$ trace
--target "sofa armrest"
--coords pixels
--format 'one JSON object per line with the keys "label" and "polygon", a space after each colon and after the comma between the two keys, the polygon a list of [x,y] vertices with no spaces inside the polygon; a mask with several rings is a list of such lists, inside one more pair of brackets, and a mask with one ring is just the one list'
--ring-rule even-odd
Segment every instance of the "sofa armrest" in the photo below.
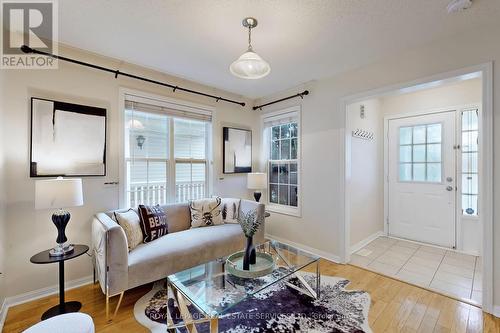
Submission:
{"label": "sofa armrest", "polygon": [[124,230],[114,221],[107,215],[103,213],[99,213],[95,215],[92,224],[92,252],[96,273],[102,290],[106,295],[111,296],[115,295],[127,289],[128,285],[128,246]]}
{"label": "sofa armrest", "polygon": [[254,244],[261,244],[265,242],[265,205],[254,201],[246,200],[242,199],[240,203],[240,214],[244,214],[249,212],[255,210],[257,214],[257,218],[262,218],[262,223],[258,230],[254,236]]}

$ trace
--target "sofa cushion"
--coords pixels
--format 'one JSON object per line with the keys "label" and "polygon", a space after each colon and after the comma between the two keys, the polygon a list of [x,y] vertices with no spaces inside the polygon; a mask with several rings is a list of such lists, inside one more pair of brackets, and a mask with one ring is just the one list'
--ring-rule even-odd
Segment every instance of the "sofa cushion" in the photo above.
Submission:
{"label": "sofa cushion", "polygon": [[167,218],[165,213],[163,209],[158,205],[152,206],[139,205],[139,214],[141,221],[141,228],[143,233],[144,239],[144,243],[147,243],[159,238],[167,234],[168,232]]}
{"label": "sofa cushion", "polygon": [[161,279],[165,278],[169,275],[224,256],[237,251],[243,250],[244,246],[245,240],[241,227],[237,224],[222,224],[222,225],[200,228],[195,228],[174,233],[170,233],[163,237],[146,244],[141,244],[129,253],[129,271],[128,276],[130,288]]}
{"label": "sofa cushion", "polygon": [[222,198],[222,216],[224,223],[238,223],[239,207],[241,199],[229,198]]}
{"label": "sofa cushion", "polygon": [[134,210],[130,209],[125,212],[115,212],[114,215],[116,221],[124,230],[127,239],[128,247],[129,251],[135,248],[135,247],[143,242],[143,233],[141,229],[141,224],[140,219],[137,213]]}
{"label": "sofa cushion", "polygon": [[191,222],[190,211],[188,203],[180,203],[178,204],[174,204],[166,205],[162,206],[167,216],[167,221],[169,233],[173,233],[189,229],[191,226]]}
{"label": "sofa cushion", "polygon": [[215,198],[210,198],[195,200],[190,201],[191,219],[191,228],[195,228],[202,227],[218,225],[223,224],[222,216],[221,211],[221,200],[220,196]]}

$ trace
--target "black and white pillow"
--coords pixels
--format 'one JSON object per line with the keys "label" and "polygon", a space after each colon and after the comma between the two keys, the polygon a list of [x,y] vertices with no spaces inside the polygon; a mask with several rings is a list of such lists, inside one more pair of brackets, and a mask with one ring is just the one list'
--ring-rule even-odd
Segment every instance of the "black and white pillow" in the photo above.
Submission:
{"label": "black and white pillow", "polygon": [[168,233],[167,217],[163,209],[159,205],[153,206],[139,205],[138,209],[141,222],[141,229],[143,233],[144,239],[144,243],[148,243],[165,235]]}
{"label": "black and white pillow", "polygon": [[240,204],[240,199],[232,198],[223,198],[222,201],[222,218],[225,224],[226,223],[238,223],[239,208]]}
{"label": "black and white pillow", "polygon": [[189,205],[191,214],[191,228],[195,228],[209,226],[218,225],[223,224],[222,216],[221,197],[217,197],[215,198],[209,198],[197,200],[192,200]]}

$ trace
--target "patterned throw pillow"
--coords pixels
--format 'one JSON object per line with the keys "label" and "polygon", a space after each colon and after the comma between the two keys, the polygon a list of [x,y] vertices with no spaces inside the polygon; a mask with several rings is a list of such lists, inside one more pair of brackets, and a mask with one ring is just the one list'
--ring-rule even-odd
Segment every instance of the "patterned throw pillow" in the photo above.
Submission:
{"label": "patterned throw pillow", "polygon": [[222,216],[221,211],[221,197],[211,198],[197,200],[193,200],[190,202],[191,220],[191,228],[210,226],[223,224]]}
{"label": "patterned throw pillow", "polygon": [[116,222],[122,227],[125,233],[128,245],[129,252],[136,247],[143,242],[143,234],[141,228],[140,219],[138,215],[134,210],[131,209],[125,212],[115,212],[114,214]]}
{"label": "patterned throw pillow", "polygon": [[144,236],[144,243],[147,243],[159,238],[167,234],[168,232],[167,218],[165,213],[159,205],[153,206],[139,205],[138,209],[141,220],[141,226],[142,232]]}
{"label": "patterned throw pillow", "polygon": [[224,223],[238,223],[239,207],[240,203],[240,199],[228,198],[223,198],[222,201],[222,216]]}

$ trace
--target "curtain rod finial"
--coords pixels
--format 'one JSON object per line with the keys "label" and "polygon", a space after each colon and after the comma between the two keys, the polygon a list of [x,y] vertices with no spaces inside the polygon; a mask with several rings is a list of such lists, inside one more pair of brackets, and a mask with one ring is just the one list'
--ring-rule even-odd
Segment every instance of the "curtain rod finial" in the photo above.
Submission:
{"label": "curtain rod finial", "polygon": [[31,47],[30,49],[30,47],[26,45],[22,45],[20,49],[21,49],[22,52],[27,53],[31,53],[33,51]]}

